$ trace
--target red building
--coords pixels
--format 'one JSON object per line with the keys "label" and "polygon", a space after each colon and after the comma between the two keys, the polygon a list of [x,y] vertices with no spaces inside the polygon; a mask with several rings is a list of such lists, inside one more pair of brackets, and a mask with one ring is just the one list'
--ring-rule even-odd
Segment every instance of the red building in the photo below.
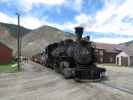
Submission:
{"label": "red building", "polygon": [[11,49],[4,44],[0,42],[0,64],[6,64],[11,62],[12,58],[12,49]]}

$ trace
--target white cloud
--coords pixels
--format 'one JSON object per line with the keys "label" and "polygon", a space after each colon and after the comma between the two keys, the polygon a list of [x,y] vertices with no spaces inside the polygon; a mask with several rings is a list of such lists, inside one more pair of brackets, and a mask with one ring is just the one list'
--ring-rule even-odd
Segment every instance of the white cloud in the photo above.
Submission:
{"label": "white cloud", "polygon": [[88,27],[87,26],[88,30],[90,29],[92,31],[102,32],[109,33],[107,32],[112,32],[120,34],[123,34],[133,35],[132,32],[133,34],[133,31],[132,24],[122,22],[122,20],[125,16],[129,16],[133,18],[133,5],[132,7],[133,1],[131,0],[126,0],[120,3],[121,2],[107,2],[105,8],[97,13],[96,16],[96,23],[94,23],[93,27],[91,29]]}
{"label": "white cloud", "polygon": [[74,31],[74,27],[79,26],[88,27],[86,26],[93,27],[91,26],[94,21],[91,16],[87,15],[83,13],[80,13],[80,15],[76,16],[75,19],[76,22],[75,23],[69,22],[65,22],[62,26],[64,27],[61,29],[66,30],[70,30]]}
{"label": "white cloud", "polygon": [[66,1],[64,0],[24,0],[24,2],[26,2],[30,4],[35,3],[37,3],[49,5],[61,5]]}
{"label": "white cloud", "polygon": [[75,10],[77,10],[79,12],[83,11],[82,10],[82,8],[83,0],[75,0],[74,4],[75,6],[74,5]]}
{"label": "white cloud", "polygon": [[[133,36],[133,23],[130,22],[128,23],[123,22],[122,19],[126,16],[130,16],[128,17],[133,18],[133,8],[132,3],[133,5],[133,0],[119,0],[115,1],[111,0],[107,0],[105,3],[105,7],[101,10],[97,11],[95,16],[91,17],[89,14],[81,13],[75,17],[75,23],[69,22],[64,24],[64,26],[65,28],[73,30],[74,27],[80,25],[85,27],[85,31],[88,32],[92,31],[96,32],[107,33],[107,37],[110,32],[118,34],[121,34]],[[111,38],[100,38],[94,39],[94,41],[101,42],[114,43],[120,43],[128,41],[133,40],[132,36],[131,38],[113,38],[109,37]]]}
{"label": "white cloud", "polygon": [[0,0],[0,4],[2,2],[6,2],[10,0]]}
{"label": "white cloud", "polygon": [[[47,25],[59,28],[59,29],[63,30],[67,28],[71,28],[69,27],[66,26],[65,28],[65,25],[61,25],[56,23],[53,23],[46,21],[47,17],[44,17],[43,20],[36,17],[30,16],[23,16],[21,17],[20,15],[20,25],[30,29],[35,29],[40,27],[44,25]],[[0,22],[9,23],[13,24],[17,24],[17,16],[13,16],[13,17],[1,12],[0,13]]]}
{"label": "white cloud", "polygon": [[101,32],[108,33],[110,32],[120,34],[132,35],[133,37],[133,22],[132,24],[128,23],[124,23],[122,20],[125,16],[129,16],[129,17],[133,18],[133,10],[132,10],[133,8],[132,3],[133,5],[133,0],[116,0],[118,1],[110,0],[106,0],[105,3],[105,7],[101,10],[97,11],[95,16],[93,16],[93,17],[88,14],[82,13],[81,13],[77,16],[75,18],[76,23],[71,23],[67,24],[70,28],[71,30],[73,26],[80,25],[85,27],[85,31],[90,32],[88,31]]}
{"label": "white cloud", "polygon": [[15,21],[17,21],[15,17],[9,16],[8,15],[1,12],[0,13],[0,22],[10,23],[14,23],[15,25]]}
{"label": "white cloud", "polygon": [[[45,25],[45,22],[40,20],[41,19],[39,19],[35,17],[29,16],[21,17],[20,15],[20,25],[26,27],[27,28],[34,29],[39,27],[43,25],[44,23]],[[13,16],[8,16],[8,15],[1,12],[0,13],[0,22],[9,23],[13,24],[17,24],[17,16],[11,17]]]}
{"label": "white cloud", "polygon": [[[41,4],[45,6],[46,4],[47,7],[56,6],[62,6],[70,8],[76,10],[78,12],[82,12],[83,0],[19,0],[18,2],[21,7],[21,9],[25,11],[26,12],[30,11],[34,5],[40,5]],[[8,1],[10,0],[6,0]]]}
{"label": "white cloud", "polygon": [[32,29],[34,29],[38,28],[43,25],[44,25],[44,22],[39,19],[35,17],[27,16],[29,17],[25,16],[27,17],[22,17],[21,20],[20,24],[25,27]]}
{"label": "white cloud", "polygon": [[84,25],[85,24],[89,24],[87,23],[90,19],[91,20],[93,19],[91,17],[86,15],[87,14],[82,13],[81,14],[75,17],[75,21],[76,20],[78,24]]}
{"label": "white cloud", "polygon": [[39,4],[47,5],[52,6],[59,6],[64,4],[65,2],[65,0],[21,0],[20,2],[21,6],[23,6],[25,11],[27,11],[31,10],[34,4],[36,5]]}
{"label": "white cloud", "polygon": [[74,23],[68,22],[67,22],[63,24],[63,30],[70,30],[74,31],[74,27],[78,26]]}
{"label": "white cloud", "polygon": [[88,31],[88,29],[91,29],[95,23],[95,20],[92,16],[82,13],[81,14],[75,17],[76,23],[77,21],[76,25],[85,27],[85,31]]}
{"label": "white cloud", "polygon": [[83,4],[84,0],[64,0],[64,2],[63,6],[70,9],[74,10],[79,13],[81,13],[83,8]]}
{"label": "white cloud", "polygon": [[[91,28],[95,22],[95,20],[90,16],[84,13],[80,13],[77,17],[76,15],[75,18],[74,18],[76,22],[72,23],[74,22],[65,22],[63,25],[63,30],[66,29],[66,30],[70,30],[74,31],[74,27],[78,26],[82,26],[85,27],[85,31],[88,31],[88,28]],[[90,31],[90,30],[89,29],[89,31]]]}

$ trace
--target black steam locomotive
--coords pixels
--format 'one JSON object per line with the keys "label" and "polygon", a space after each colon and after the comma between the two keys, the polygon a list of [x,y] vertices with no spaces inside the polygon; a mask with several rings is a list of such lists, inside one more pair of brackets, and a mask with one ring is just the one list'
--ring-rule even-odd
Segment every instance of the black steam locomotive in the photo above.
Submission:
{"label": "black steam locomotive", "polygon": [[100,79],[104,74],[106,70],[103,68],[98,68],[95,63],[96,62],[95,47],[94,43],[89,40],[89,37],[85,39],[86,38],[82,38],[83,31],[83,27],[76,27],[75,30],[75,32],[77,36],[77,40],[75,41],[71,39],[67,39],[63,41],[59,41],[61,42],[51,44],[46,47],[45,52],[43,52],[43,63],[48,67],[53,69],[57,72],[63,74],[65,78],[73,78],[77,80],[96,79]]}

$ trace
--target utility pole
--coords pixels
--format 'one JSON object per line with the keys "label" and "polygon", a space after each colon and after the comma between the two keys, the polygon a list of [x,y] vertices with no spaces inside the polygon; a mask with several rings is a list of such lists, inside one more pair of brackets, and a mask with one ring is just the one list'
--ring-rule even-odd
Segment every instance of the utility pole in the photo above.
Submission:
{"label": "utility pole", "polygon": [[21,14],[17,13],[16,14],[18,18],[17,32],[17,46],[18,52],[16,53],[18,53],[17,57],[18,71],[20,71],[21,57],[20,59],[21,55],[21,40],[20,27],[20,15]]}

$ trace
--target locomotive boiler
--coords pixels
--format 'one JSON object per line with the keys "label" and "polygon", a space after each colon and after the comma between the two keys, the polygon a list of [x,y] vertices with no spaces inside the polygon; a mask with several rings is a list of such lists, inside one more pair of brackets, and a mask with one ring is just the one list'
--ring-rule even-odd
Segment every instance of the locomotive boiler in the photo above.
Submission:
{"label": "locomotive boiler", "polygon": [[82,38],[83,31],[83,27],[77,27],[76,26],[75,31],[77,38],[76,40],[68,39],[58,42],[48,45],[45,49],[43,53],[43,61],[44,65],[50,68],[55,70],[56,72],[60,73],[66,78],[73,78],[77,80],[84,80],[93,79],[91,80],[100,79],[105,74],[106,70],[107,69],[97,67],[95,63],[96,63],[95,46],[93,42],[91,42],[89,36],[87,37],[89,38]]}

